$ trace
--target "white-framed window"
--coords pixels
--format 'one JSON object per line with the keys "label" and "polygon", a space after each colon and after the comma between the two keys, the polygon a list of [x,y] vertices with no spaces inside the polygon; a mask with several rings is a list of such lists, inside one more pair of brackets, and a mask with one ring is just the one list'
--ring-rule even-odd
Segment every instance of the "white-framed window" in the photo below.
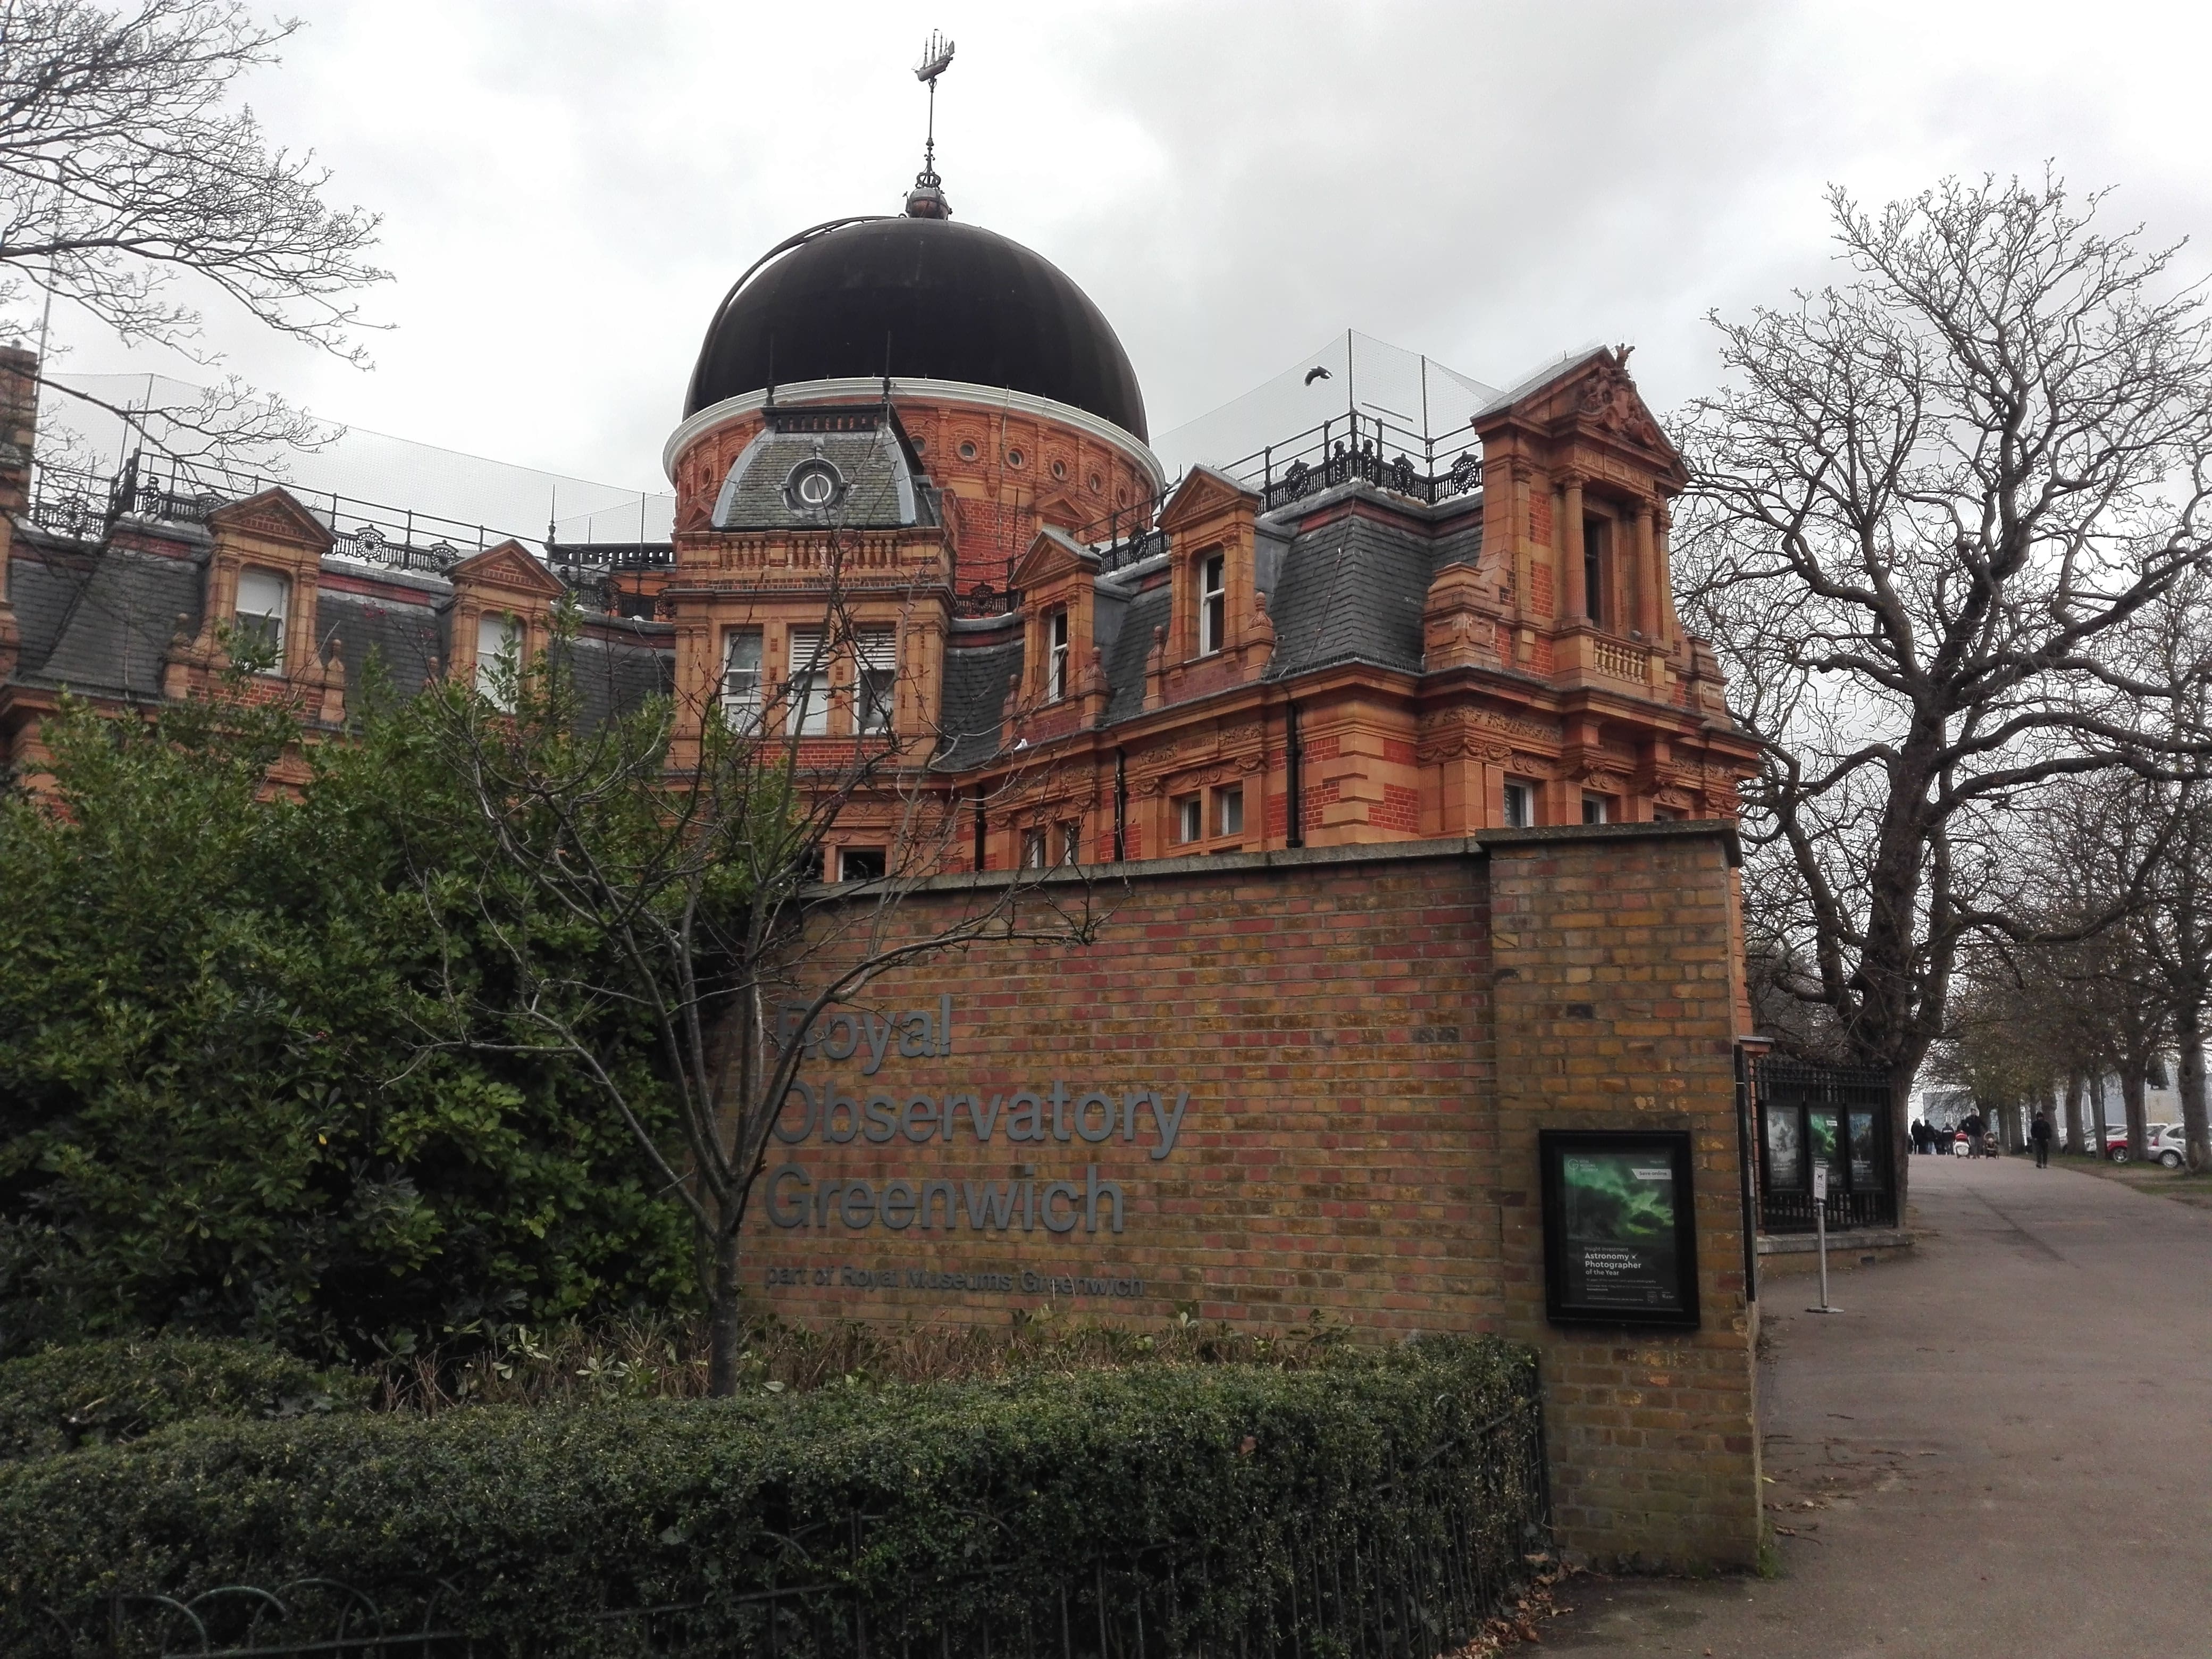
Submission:
{"label": "white-framed window", "polygon": [[1239,788],[1216,790],[1216,833],[1224,836],[1242,835],[1244,827],[1243,792]]}
{"label": "white-framed window", "polygon": [[1601,824],[1613,821],[1614,806],[1611,797],[1586,793],[1582,799],[1583,822],[1586,824]]}
{"label": "white-framed window", "polygon": [[1060,863],[1072,866],[1080,864],[1081,843],[1081,826],[1079,821],[1063,822],[1060,826]]}
{"label": "white-framed window", "polygon": [[725,720],[735,732],[751,732],[759,730],[763,708],[763,633],[760,627],[732,629],[726,634],[725,657],[721,697]]}
{"label": "white-framed window", "polygon": [[289,610],[289,581],[281,574],[248,567],[240,572],[234,618],[234,632],[242,647],[265,659],[258,672],[277,675],[283,672],[284,635]]}
{"label": "white-framed window", "polygon": [[787,670],[786,682],[787,730],[799,736],[827,736],[829,730],[829,665],[823,630],[792,629],[787,633]]}
{"label": "white-framed window", "polygon": [[885,849],[880,847],[848,847],[841,849],[839,855],[839,880],[845,881],[881,880],[885,877],[887,867]]}
{"label": "white-framed window", "polygon": [[856,683],[855,692],[858,727],[863,735],[884,735],[892,731],[896,672],[896,635],[891,628],[863,628],[855,635]]}
{"label": "white-framed window", "polygon": [[1507,827],[1523,828],[1534,826],[1535,787],[1528,781],[1509,779],[1504,783],[1503,801],[1504,823]]}
{"label": "white-framed window", "polygon": [[477,624],[476,688],[479,694],[499,708],[511,710],[514,705],[515,678],[520,670],[520,622],[509,614],[487,611],[480,614]]}
{"label": "white-framed window", "polygon": [[1222,649],[1225,641],[1225,555],[1216,553],[1203,557],[1199,564],[1198,605],[1199,611],[1200,655],[1211,654]]}
{"label": "white-framed window", "polygon": [[1068,690],[1069,622],[1067,610],[1063,606],[1050,612],[1047,619],[1047,660],[1046,701],[1055,702],[1065,699]]}
{"label": "white-framed window", "polygon": [[1047,866],[1047,831],[1040,826],[1024,830],[1022,838],[1022,866],[1026,869],[1041,870]]}
{"label": "white-framed window", "polygon": [[1194,794],[1176,800],[1175,806],[1177,842],[1188,843],[1200,842],[1203,837],[1204,823],[1201,797]]}

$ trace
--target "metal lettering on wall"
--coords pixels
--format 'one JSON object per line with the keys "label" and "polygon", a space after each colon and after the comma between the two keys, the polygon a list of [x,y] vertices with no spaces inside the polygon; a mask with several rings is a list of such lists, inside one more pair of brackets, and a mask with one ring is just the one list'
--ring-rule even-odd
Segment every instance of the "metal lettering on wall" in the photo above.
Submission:
{"label": "metal lettering on wall", "polygon": [[[1189,1091],[1170,1085],[1109,1089],[1094,1079],[1053,1078],[1016,1090],[951,1090],[943,1093],[883,1091],[832,1081],[794,1083],[773,1133],[781,1145],[951,1146],[962,1139],[988,1146],[996,1139],[1048,1154],[1056,1146],[1144,1146],[1151,1160],[1165,1160],[1175,1152],[1190,1106]],[[1122,1188],[1089,1161],[1060,1180],[1033,1179],[1031,1165],[1017,1179],[997,1181],[905,1176],[884,1181],[817,1179],[795,1153],[768,1174],[765,1207],[770,1224],[783,1230],[942,1231],[1121,1233],[1125,1223]],[[778,1042],[804,1042],[809,1056],[832,1064],[857,1059],[861,1077],[875,1078],[889,1058],[945,1058],[954,1054],[952,998],[948,994],[935,1006],[883,1015],[840,1011],[802,1035],[796,1028],[804,1010],[788,1006],[779,1013]],[[1056,1283],[1051,1275],[1002,1273],[986,1275],[1004,1285],[911,1288],[1013,1288],[1024,1279]],[[812,1270],[832,1276],[875,1271],[835,1267]],[[1088,1293],[1141,1295],[1141,1290]]]}

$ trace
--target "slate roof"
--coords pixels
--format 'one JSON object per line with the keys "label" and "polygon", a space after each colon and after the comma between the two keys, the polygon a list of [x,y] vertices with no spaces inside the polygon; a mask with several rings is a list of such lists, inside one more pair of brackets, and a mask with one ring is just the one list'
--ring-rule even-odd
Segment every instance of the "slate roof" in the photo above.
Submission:
{"label": "slate roof", "polygon": [[1422,614],[1437,552],[1431,538],[1409,529],[1354,515],[1294,536],[1285,553],[1269,609],[1277,643],[1266,678],[1273,680],[1353,660],[1418,673],[1422,666]]}
{"label": "slate roof", "polygon": [[1132,718],[1143,710],[1146,665],[1153,644],[1155,630],[1168,626],[1171,607],[1172,588],[1164,584],[1131,596],[1118,632],[1103,661],[1109,690],[1106,717],[1109,723]]}
{"label": "slate roof", "polygon": [[318,625],[325,646],[334,631],[337,636],[349,700],[360,691],[373,653],[395,694],[410,696],[444,672],[447,653],[441,617],[432,605],[394,602],[324,587],[318,597]]}
{"label": "slate roof", "polygon": [[936,769],[958,771],[982,764],[1000,751],[1009,686],[1022,674],[1025,651],[1022,630],[1016,629],[1009,641],[994,645],[952,647],[946,652],[943,681],[941,722],[947,744],[932,763]]}
{"label": "slate roof", "polygon": [[197,629],[202,605],[203,568],[198,562],[111,547],[93,558],[33,550],[11,561],[9,590],[24,641],[16,678],[25,683],[112,695],[157,697],[161,695],[164,656],[179,630]]}
{"label": "slate roof", "polygon": [[584,726],[592,728],[619,714],[631,713],[652,696],[670,695],[673,689],[673,626],[637,619],[611,619],[576,637],[570,657]]}
{"label": "slate roof", "polygon": [[[716,528],[744,530],[808,528],[833,525],[858,529],[903,527],[923,521],[914,476],[895,432],[886,424],[869,432],[762,431],[733,462],[716,502],[711,521]],[[817,459],[836,468],[844,495],[828,507],[814,510],[796,506],[786,486],[799,468]]]}

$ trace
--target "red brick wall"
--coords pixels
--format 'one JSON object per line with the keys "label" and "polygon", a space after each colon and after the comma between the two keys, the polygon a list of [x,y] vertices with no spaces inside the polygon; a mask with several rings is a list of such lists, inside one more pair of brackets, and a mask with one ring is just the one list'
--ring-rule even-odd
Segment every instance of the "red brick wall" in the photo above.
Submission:
{"label": "red brick wall", "polygon": [[[1756,1309],[1747,1302],[1735,1088],[1735,877],[1721,836],[1650,832],[1674,826],[1627,826],[1600,839],[1581,832],[1487,836],[1492,920],[1500,1214],[1508,1287],[1504,1330],[1545,1352],[1547,1429],[1556,1519],[1563,1534],[1601,1558],[1635,1558],[1641,1565],[1751,1565],[1760,1534],[1753,1364]],[[1581,1335],[1546,1323],[1537,1143],[1540,1128],[1686,1128],[1692,1133],[1702,1329],[1693,1334]]]}
{"label": "red brick wall", "polygon": [[[1675,824],[1495,834],[1472,841],[1156,862],[1092,888],[1111,915],[1091,948],[988,945],[888,976],[840,1028],[806,1073],[840,1135],[777,1148],[748,1231],[749,1275],[762,1304],[791,1318],[989,1321],[1048,1302],[1077,1315],[1159,1322],[1184,1308],[1206,1319],[1289,1324],[1321,1313],[1378,1340],[1421,1331],[1503,1332],[1543,1354],[1554,1488],[1565,1541],[1595,1556],[1686,1565],[1749,1565],[1759,1539],[1749,1310],[1744,1298],[1735,1142],[1728,843],[1714,825]],[[1696,1139],[1702,1331],[1590,1337],[1545,1322],[1535,1152],[1538,1127],[1687,1127]],[[895,926],[928,928],[974,901],[954,882],[909,899]],[[1139,1103],[1133,1139],[1121,1108],[1147,1091],[1184,1115],[1164,1157],[1158,1113]],[[1011,1225],[977,1231],[971,1210],[1012,1195]],[[949,1145],[939,1116],[949,1095],[976,1098],[958,1109]],[[950,1054],[936,1051],[945,996],[952,1006]]]}

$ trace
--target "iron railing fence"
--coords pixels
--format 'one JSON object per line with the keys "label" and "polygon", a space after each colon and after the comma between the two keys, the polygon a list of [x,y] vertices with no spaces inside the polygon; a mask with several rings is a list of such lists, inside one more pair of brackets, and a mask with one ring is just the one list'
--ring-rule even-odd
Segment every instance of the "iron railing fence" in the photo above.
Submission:
{"label": "iron railing fence", "polygon": [[378,503],[204,463],[140,454],[131,457],[113,477],[41,464],[35,470],[26,516],[40,527],[80,540],[99,539],[124,518],[170,525],[204,525],[216,509],[281,483],[333,533],[333,556],[392,569],[441,575],[460,559],[508,538],[527,541],[527,536],[405,507]]}
{"label": "iron railing fence", "polygon": [[[1430,506],[1479,490],[1482,476],[1480,447],[1465,430],[1440,434],[1419,433],[1379,416],[1352,410],[1217,469],[1258,494],[1262,514],[1355,479]],[[1157,527],[1158,514],[1184,481],[1180,476],[1155,495],[1119,508],[1074,533],[1073,539],[1099,550],[1103,573],[1121,569],[1165,550],[1165,538]]]}
{"label": "iron railing fence", "polygon": [[1824,1066],[1764,1055],[1753,1061],[1753,1082],[1759,1141],[1759,1224],[1763,1231],[1776,1233],[1812,1232],[1817,1226],[1810,1172],[1817,1162],[1829,1169],[1825,1221],[1830,1231],[1895,1226],[1898,1218],[1892,1159],[1893,1115],[1888,1073],[1881,1068]]}
{"label": "iron railing fence", "polygon": [[[1464,1448],[1439,1447],[1420,1465],[1394,1469],[1383,1495],[1403,1494],[1387,1522],[1346,1527],[1324,1516],[1270,1518],[1266,1536],[1166,1540],[1092,1554],[1053,1573],[1016,1558],[930,1577],[871,1570],[871,1551],[886,1519],[857,1512],[778,1539],[772,1556],[716,1563],[723,1590],[700,1599],[624,1605],[611,1588],[598,1607],[524,1632],[473,1605],[465,1586],[439,1578],[369,1589],[315,1578],[270,1589],[228,1586],[191,1595],[116,1595],[71,1618],[48,1612],[42,1655],[93,1659],[522,1659],[523,1655],[759,1659],[1178,1659],[1196,1654],[1249,1659],[1431,1659],[1463,1645],[1510,1603],[1551,1547],[1544,1452],[1533,1371],[1525,1397],[1468,1434],[1478,1451],[1471,1480],[1440,1493],[1436,1471]],[[1006,1524],[1010,1558],[1025,1540]]]}

